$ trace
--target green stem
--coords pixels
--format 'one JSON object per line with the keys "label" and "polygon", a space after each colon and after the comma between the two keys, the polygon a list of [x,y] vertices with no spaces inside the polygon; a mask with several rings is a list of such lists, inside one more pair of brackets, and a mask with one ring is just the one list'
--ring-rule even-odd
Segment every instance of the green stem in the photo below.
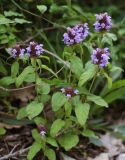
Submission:
{"label": "green stem", "polygon": [[69,68],[70,68],[70,64],[62,59],[56,54],[53,53],[49,51],[44,49],[45,52],[54,57],[64,64],[66,66]]}
{"label": "green stem", "polygon": [[89,89],[89,94],[91,91],[93,86],[97,76],[99,70],[98,68],[93,79]]}

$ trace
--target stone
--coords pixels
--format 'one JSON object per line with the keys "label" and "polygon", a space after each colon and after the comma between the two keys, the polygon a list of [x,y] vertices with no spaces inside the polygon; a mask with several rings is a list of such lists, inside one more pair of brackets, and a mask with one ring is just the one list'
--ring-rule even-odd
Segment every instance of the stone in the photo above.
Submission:
{"label": "stone", "polygon": [[125,153],[123,153],[119,155],[116,160],[125,160]]}
{"label": "stone", "polygon": [[101,153],[101,154],[94,158],[94,159],[89,157],[87,160],[109,160],[109,158],[108,153]]}

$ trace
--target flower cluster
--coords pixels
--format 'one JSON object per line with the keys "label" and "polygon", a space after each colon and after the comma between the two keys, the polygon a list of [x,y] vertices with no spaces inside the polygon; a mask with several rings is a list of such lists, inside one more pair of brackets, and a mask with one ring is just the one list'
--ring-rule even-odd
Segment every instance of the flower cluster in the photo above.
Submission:
{"label": "flower cluster", "polygon": [[9,48],[8,50],[12,57],[14,58],[19,57],[23,57],[25,50],[26,49],[23,49],[19,46],[21,45],[16,45],[12,48]]}
{"label": "flower cluster", "polygon": [[67,29],[67,33],[64,33],[63,36],[63,40],[66,45],[72,45],[78,43],[80,43],[82,41],[88,36],[89,32],[88,29],[89,31],[88,24],[86,23],[82,24],[79,24],[77,25],[72,28],[68,27]]}
{"label": "flower cluster", "polygon": [[43,125],[39,125],[37,126],[38,130],[42,136],[45,136],[46,132],[45,126]]}
{"label": "flower cluster", "polygon": [[107,13],[99,13],[101,14],[96,14],[96,22],[94,24],[95,30],[100,31],[109,31],[112,25],[111,18]]}
{"label": "flower cluster", "polygon": [[24,53],[26,52],[26,55],[29,57],[36,57],[42,54],[43,52],[43,44],[39,44],[35,42],[30,42],[29,46],[25,49],[21,48],[20,45],[16,45],[12,48],[9,48],[8,51],[11,55],[13,58],[22,57],[25,55]]}
{"label": "flower cluster", "polygon": [[92,61],[94,64],[98,64],[101,68],[104,67],[108,64],[108,60],[110,59],[109,55],[110,57],[109,49],[107,48],[101,49],[103,48],[98,48],[94,50],[93,51],[93,52],[91,56],[92,60]]}
{"label": "flower cluster", "polygon": [[43,53],[43,47],[42,49],[43,45],[44,44],[39,44],[35,42],[30,42],[30,44],[26,49],[27,53],[26,54],[27,56],[34,57],[38,56]]}
{"label": "flower cluster", "polygon": [[80,92],[76,89],[74,89],[70,86],[69,86],[65,88],[63,88],[61,89],[62,93],[66,93],[65,94],[68,99],[78,94]]}

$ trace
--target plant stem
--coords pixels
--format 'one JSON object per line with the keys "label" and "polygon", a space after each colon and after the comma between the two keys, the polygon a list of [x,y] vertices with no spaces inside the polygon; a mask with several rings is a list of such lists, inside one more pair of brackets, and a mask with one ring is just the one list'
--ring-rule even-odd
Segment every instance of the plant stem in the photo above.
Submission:
{"label": "plant stem", "polygon": [[93,79],[89,89],[89,93],[90,93],[95,81],[97,76],[97,72],[98,74],[99,69],[97,69],[96,73]]}
{"label": "plant stem", "polygon": [[52,56],[56,58],[66,66],[69,68],[70,68],[70,64],[59,57],[58,55],[51,52],[45,49],[44,48],[44,52],[45,52]]}

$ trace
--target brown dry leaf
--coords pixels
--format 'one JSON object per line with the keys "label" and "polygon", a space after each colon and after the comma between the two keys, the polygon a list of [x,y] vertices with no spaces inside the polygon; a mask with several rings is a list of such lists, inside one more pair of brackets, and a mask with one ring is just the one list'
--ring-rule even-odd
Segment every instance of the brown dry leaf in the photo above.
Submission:
{"label": "brown dry leaf", "polygon": [[109,157],[113,157],[118,155],[123,152],[125,152],[125,146],[123,144],[121,139],[118,139],[111,135],[112,134],[107,133],[107,134],[101,136],[101,140],[103,144],[103,145],[107,150]]}
{"label": "brown dry leaf", "polygon": [[21,90],[13,91],[11,94],[11,98],[10,99],[11,101],[17,99],[18,99],[22,102],[25,103],[33,99],[34,99],[34,87],[30,87],[32,88],[28,88]]}
{"label": "brown dry leaf", "polygon": [[0,127],[3,127],[7,129],[11,129],[15,128],[18,129],[22,127],[19,125],[11,125],[4,123],[0,123]]}

